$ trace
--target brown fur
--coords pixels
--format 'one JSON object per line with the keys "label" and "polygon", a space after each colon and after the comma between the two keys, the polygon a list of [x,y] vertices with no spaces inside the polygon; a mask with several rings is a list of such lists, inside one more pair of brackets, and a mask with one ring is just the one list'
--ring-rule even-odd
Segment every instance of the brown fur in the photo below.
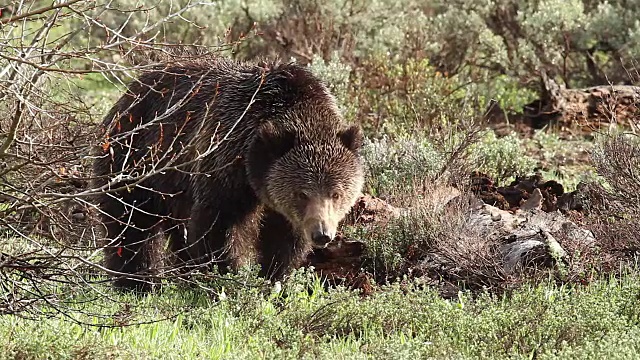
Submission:
{"label": "brown fur", "polygon": [[[363,169],[359,150],[363,142],[360,127],[344,125],[333,98],[321,81],[302,66],[274,62],[242,63],[220,58],[169,65],[143,74],[118,101],[103,120],[108,137],[93,167],[98,179],[94,185],[112,189],[109,193],[98,196],[97,203],[102,212],[109,243],[105,248],[106,268],[126,274],[149,274],[158,265],[157,254],[162,243],[162,234],[167,235],[178,264],[199,266],[214,263],[235,268],[251,262],[257,252],[265,276],[280,278],[299,264],[314,246],[321,246],[333,237],[337,225],[354,203],[363,185]],[[107,180],[118,174],[135,177],[150,169],[153,163],[168,168],[137,183],[135,179],[124,179],[108,185]],[[115,284],[124,288],[145,287],[142,281],[120,277]],[[177,104],[175,111],[165,116],[165,111]],[[211,144],[218,144],[214,151],[206,153]]]}

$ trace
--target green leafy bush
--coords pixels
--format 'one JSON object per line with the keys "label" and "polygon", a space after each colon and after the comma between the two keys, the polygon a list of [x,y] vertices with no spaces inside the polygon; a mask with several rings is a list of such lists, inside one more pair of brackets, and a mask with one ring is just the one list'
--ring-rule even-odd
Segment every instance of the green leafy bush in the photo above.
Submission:
{"label": "green leafy bush", "polygon": [[444,165],[445,158],[443,154],[439,153],[427,139],[414,137],[403,137],[392,142],[387,137],[377,140],[365,140],[363,152],[368,171],[367,178],[367,187],[366,191],[374,195],[411,194],[416,186],[430,181]]}
{"label": "green leafy bush", "polygon": [[397,59],[393,57],[376,57],[362,62],[355,72],[350,98],[359,110],[358,120],[371,135],[378,136],[382,134],[399,135],[411,133],[417,130],[437,128],[456,121],[456,117],[462,117],[471,115],[460,111],[470,111],[469,107],[464,106],[467,97],[458,78],[445,76],[432,66],[427,59]]}
{"label": "green leafy bush", "polygon": [[325,61],[320,55],[315,54],[312,61],[309,65],[310,69],[325,82],[336,98],[339,106],[345,117],[351,120],[355,117],[358,110],[349,96],[349,90],[351,85],[350,80],[350,76],[352,69],[350,65],[342,62],[335,52],[333,56],[329,61]]}
{"label": "green leafy bush", "polygon": [[536,161],[527,155],[525,146],[520,138],[512,134],[499,138],[491,131],[486,131],[479,142],[471,146],[471,150],[478,170],[488,175],[501,184],[513,176],[530,174],[534,169]]}

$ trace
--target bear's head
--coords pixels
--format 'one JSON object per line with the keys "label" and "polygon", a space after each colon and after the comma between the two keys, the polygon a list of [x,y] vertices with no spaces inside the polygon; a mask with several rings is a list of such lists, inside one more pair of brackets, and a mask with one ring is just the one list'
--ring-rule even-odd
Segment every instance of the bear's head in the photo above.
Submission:
{"label": "bear's head", "polygon": [[324,247],[334,239],[339,223],[350,210],[360,195],[364,184],[364,167],[360,151],[363,144],[363,134],[359,126],[317,128],[305,131],[299,129],[279,127],[268,122],[260,127],[250,150],[251,158],[247,165],[252,185],[262,202],[288,219],[294,228],[302,235],[303,239],[317,248]]}

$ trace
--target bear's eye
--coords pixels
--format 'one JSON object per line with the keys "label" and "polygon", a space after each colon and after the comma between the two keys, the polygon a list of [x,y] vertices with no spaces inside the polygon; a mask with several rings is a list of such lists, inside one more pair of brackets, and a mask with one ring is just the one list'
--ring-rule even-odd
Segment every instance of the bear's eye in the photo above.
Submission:
{"label": "bear's eye", "polygon": [[339,200],[341,198],[341,194],[337,192],[335,192],[331,194],[332,199],[337,200]]}
{"label": "bear's eye", "polygon": [[302,201],[306,200],[308,199],[308,195],[303,192],[296,192],[295,195],[296,199]]}

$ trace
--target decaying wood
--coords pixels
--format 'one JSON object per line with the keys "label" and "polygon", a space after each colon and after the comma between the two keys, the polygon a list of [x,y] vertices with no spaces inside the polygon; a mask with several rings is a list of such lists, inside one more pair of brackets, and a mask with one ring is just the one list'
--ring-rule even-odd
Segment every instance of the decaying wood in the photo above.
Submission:
{"label": "decaying wood", "polygon": [[559,84],[543,72],[541,76],[541,94],[540,98],[524,106],[521,114],[507,113],[494,102],[490,104],[485,117],[493,125],[510,123],[524,125],[533,129],[540,129],[546,126],[556,126],[567,129],[589,131],[616,124],[621,125],[635,132],[640,124],[638,117],[640,113],[640,87],[629,85],[603,85],[578,89],[567,89],[563,84]]}

